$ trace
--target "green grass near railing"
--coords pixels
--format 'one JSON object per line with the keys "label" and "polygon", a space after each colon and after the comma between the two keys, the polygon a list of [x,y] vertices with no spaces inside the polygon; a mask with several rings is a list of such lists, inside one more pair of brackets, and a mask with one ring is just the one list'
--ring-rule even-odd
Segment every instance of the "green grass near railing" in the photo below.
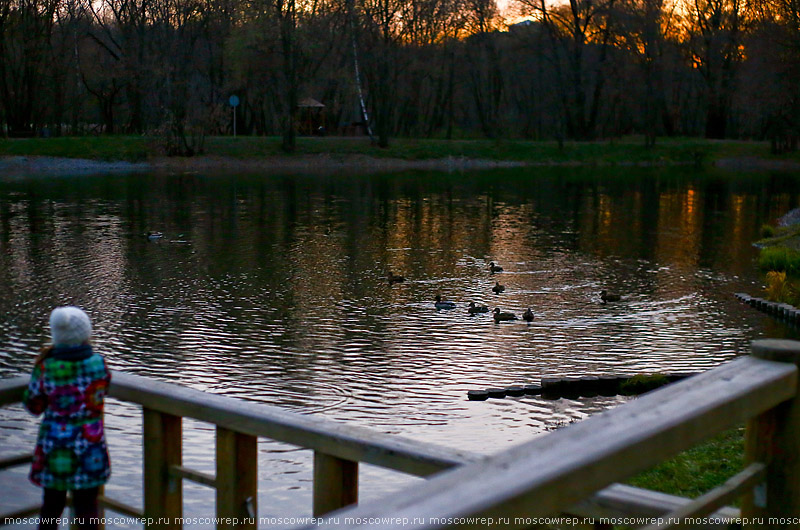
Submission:
{"label": "green grass near railing", "polygon": [[739,427],[724,432],[709,440],[662,463],[630,480],[629,484],[639,487],[681,496],[694,498],[725,482],[729,478],[741,470],[744,465],[744,427]]}
{"label": "green grass near railing", "polygon": [[101,160],[114,160],[137,161],[146,159],[151,151],[151,139],[139,136],[89,136],[86,137],[28,138],[14,139],[0,139],[0,156],[44,156]]}
{"label": "green grass near railing", "polygon": [[[729,478],[744,468],[744,427],[738,427],[724,432],[695,447],[659,464],[651,469],[632,478],[627,483],[632,486],[688,498],[695,498],[722,484]],[[575,526],[549,526],[546,530],[567,530]],[[615,525],[613,530],[633,530],[633,528],[625,525]],[[739,506],[738,502],[733,504]]]}
{"label": "green grass near railing", "polygon": [[[635,137],[593,142],[566,142],[561,149],[555,141],[495,140],[392,139],[390,147],[383,149],[372,144],[368,138],[329,137],[301,137],[297,139],[297,155],[326,154],[335,158],[355,155],[413,160],[453,157],[544,163],[619,164],[704,164],[720,158],[776,158],[769,154],[769,145],[764,142],[711,141],[691,138],[661,138],[653,148],[646,147],[641,138]],[[150,136],[105,136],[11,139],[0,139],[0,156],[47,156],[91,159],[140,161],[156,155],[158,142]],[[205,142],[205,155],[238,158],[257,158],[284,155],[279,137],[240,136],[236,138],[226,137],[208,137]],[[779,159],[800,160],[800,155],[792,154]]]}
{"label": "green grass near railing", "polygon": [[785,272],[789,275],[795,277],[800,277],[800,251],[784,246],[771,246],[762,249],[759,256],[759,267],[763,270]]}

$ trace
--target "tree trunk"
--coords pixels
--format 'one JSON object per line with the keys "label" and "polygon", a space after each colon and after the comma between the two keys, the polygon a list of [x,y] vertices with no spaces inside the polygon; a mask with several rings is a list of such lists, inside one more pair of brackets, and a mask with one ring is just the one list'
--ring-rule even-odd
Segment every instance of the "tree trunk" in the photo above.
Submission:
{"label": "tree trunk", "polygon": [[724,139],[726,134],[727,114],[727,106],[723,103],[715,99],[710,101],[708,107],[706,115],[706,126],[705,137],[711,139]]}

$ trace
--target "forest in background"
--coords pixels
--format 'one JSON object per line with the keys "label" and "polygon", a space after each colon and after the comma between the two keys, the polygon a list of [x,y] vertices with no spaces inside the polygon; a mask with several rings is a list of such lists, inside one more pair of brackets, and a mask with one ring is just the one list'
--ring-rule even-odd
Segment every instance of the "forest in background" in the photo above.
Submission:
{"label": "forest in background", "polygon": [[[641,133],[651,145],[659,135],[770,140],[775,153],[796,149],[800,115],[800,1],[784,0],[573,0],[551,3],[544,0],[512,0],[510,7],[527,20],[506,26],[494,0],[0,0],[0,131],[9,136],[107,133],[148,134],[167,139],[167,154],[200,153],[205,135],[231,134],[230,96],[236,94],[242,103],[236,108],[239,134],[282,135],[284,150],[292,151],[305,113],[315,112],[329,135],[366,130],[364,118],[379,145],[387,145],[392,136],[427,138],[515,138],[559,140],[594,140]],[[324,110],[298,106],[307,97],[324,103]]]}

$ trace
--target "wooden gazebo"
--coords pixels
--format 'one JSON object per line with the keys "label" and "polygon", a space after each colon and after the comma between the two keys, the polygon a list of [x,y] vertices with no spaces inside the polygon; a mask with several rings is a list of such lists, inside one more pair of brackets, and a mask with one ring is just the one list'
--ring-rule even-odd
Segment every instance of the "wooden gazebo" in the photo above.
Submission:
{"label": "wooden gazebo", "polygon": [[299,111],[299,121],[298,134],[307,136],[314,135],[321,135],[325,134],[325,117],[324,110],[326,105],[312,98],[308,97],[299,101],[297,106]]}

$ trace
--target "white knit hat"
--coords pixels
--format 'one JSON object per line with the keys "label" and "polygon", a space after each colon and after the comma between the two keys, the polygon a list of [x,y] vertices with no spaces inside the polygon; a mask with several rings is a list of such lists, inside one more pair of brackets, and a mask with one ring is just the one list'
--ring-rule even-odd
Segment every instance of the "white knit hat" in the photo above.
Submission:
{"label": "white knit hat", "polygon": [[84,311],[77,307],[71,306],[65,306],[54,309],[51,314],[49,319],[53,344],[56,346],[77,346],[86,342],[90,339],[92,332],[92,328],[90,320],[88,316]]}

